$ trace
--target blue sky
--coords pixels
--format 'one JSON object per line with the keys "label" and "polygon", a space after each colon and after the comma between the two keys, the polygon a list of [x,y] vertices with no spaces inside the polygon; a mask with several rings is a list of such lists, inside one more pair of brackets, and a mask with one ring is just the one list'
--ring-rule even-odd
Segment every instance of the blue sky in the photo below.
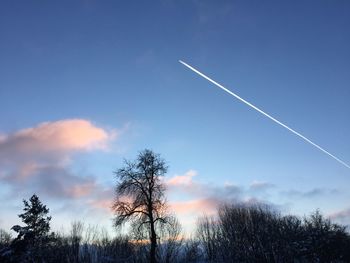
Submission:
{"label": "blue sky", "polygon": [[[35,190],[50,207],[56,227],[77,219],[103,224],[110,228],[111,213],[87,206],[95,199],[108,199],[115,183],[113,171],[122,165],[123,158],[132,159],[145,147],[161,154],[169,163],[168,181],[175,178],[186,180],[169,189],[169,203],[183,202],[183,208],[191,202],[193,210],[205,207],[205,202],[193,204],[198,200],[210,200],[210,204],[229,198],[246,201],[257,199],[275,204],[285,213],[307,214],[317,208],[341,223],[350,224],[350,170],[201,78],[178,63],[179,58],[199,69],[241,96],[308,137],[346,162],[350,162],[349,124],[350,70],[350,4],[346,1],[142,1],[135,2],[103,1],[66,1],[52,2],[30,1],[1,1],[0,6],[0,165],[0,206],[1,210],[0,227],[8,229],[13,223],[22,206],[21,199],[30,197]],[[40,134],[53,127],[61,129],[60,136],[71,128],[87,131],[89,138],[79,145],[52,137],[34,139],[32,152],[20,153],[24,138],[18,135],[23,129],[33,128],[24,139],[32,142],[34,134]],[[62,192],[47,191],[47,185],[32,181],[50,178],[54,174],[57,181],[74,182],[75,186],[91,183],[93,189],[82,195],[66,195]],[[13,180],[22,168],[34,167],[25,182]],[[182,222],[191,230],[186,211],[179,209]],[[57,143],[48,149],[45,145],[57,139]],[[192,192],[190,186],[195,186],[200,190]],[[196,212],[189,212],[194,219]],[[77,208],[84,212],[76,214]]]}

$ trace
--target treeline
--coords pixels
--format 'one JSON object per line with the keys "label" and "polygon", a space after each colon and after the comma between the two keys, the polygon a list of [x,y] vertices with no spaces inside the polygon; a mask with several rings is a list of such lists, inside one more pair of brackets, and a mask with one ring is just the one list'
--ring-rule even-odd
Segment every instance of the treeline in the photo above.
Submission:
{"label": "treeline", "polygon": [[[184,239],[181,230],[181,226],[174,216],[170,226],[159,230],[158,243],[156,257],[158,262],[304,262],[350,262],[350,237],[345,227],[334,223],[327,219],[318,211],[305,218],[301,218],[291,215],[283,216],[277,211],[264,204],[225,204],[218,208],[217,216],[203,216],[198,219],[194,236]],[[81,221],[73,222],[68,234],[50,232],[49,224],[51,217],[46,216],[49,210],[40,202],[35,194],[25,206],[26,214],[21,214],[23,221],[28,222],[25,227],[15,226],[11,229],[18,233],[16,237],[1,228],[0,232],[0,262],[45,262],[50,263],[63,262],[72,263],[87,262],[91,263],[104,262],[124,262],[128,263],[149,262],[150,243],[135,236],[136,233],[120,234],[112,239],[105,229],[94,226],[85,226]]]}
{"label": "treeline", "polygon": [[117,235],[111,238],[107,231],[78,222],[72,223],[69,234],[55,233],[50,230],[51,217],[48,209],[35,194],[28,200],[23,200],[23,214],[18,214],[24,225],[15,225],[10,229],[17,234],[13,237],[8,231],[0,230],[0,263],[54,263],[58,262],[77,263],[105,263],[112,262],[139,263],[148,262],[152,263],[213,262],[223,263],[228,262],[282,262],[302,263],[307,262],[350,262],[350,236],[345,226],[333,223],[318,211],[307,217],[301,218],[291,215],[285,216],[265,204],[248,204],[226,203],[219,207],[215,216],[203,216],[198,219],[193,236],[185,238],[176,216],[168,211],[166,202],[164,181],[160,178],[166,174],[167,167],[163,159],[149,150],[143,150],[134,162],[125,161],[125,166],[115,172],[117,180],[115,201],[113,205],[114,215],[114,226],[118,231],[127,223],[129,232],[117,231]]}
{"label": "treeline", "polygon": [[[149,245],[144,242],[135,240],[131,235],[124,235],[120,234],[111,238],[109,233],[103,228],[97,226],[85,225],[80,220],[72,223],[69,233],[50,233],[45,236],[35,237],[33,235],[24,237],[20,239],[17,237],[12,237],[10,233],[1,229],[0,232],[0,262],[5,263],[33,262],[48,263],[57,263],[61,262],[74,263],[86,262],[89,263],[102,263],[113,262],[124,263],[149,262]],[[166,233],[163,233],[162,243],[157,250],[159,262],[187,262],[178,258],[174,258],[181,256],[180,250],[183,244],[181,239],[165,238]]]}
{"label": "treeline", "polygon": [[350,262],[350,237],[346,230],[346,227],[333,223],[328,219],[324,218],[318,210],[309,216],[302,219],[294,215],[283,216],[273,209],[266,205],[259,204],[249,205],[226,204],[220,207],[216,217],[203,216],[199,220],[197,226],[197,238],[205,255],[205,258],[210,262],[322,262]]}
{"label": "treeline", "polygon": [[[72,222],[69,234],[50,232],[50,226],[51,216],[48,215],[49,210],[39,199],[37,195],[33,195],[29,200],[23,200],[24,206],[23,213],[19,215],[25,225],[23,226],[15,225],[10,229],[17,233],[17,237],[12,237],[12,234],[0,228],[0,263],[17,263],[21,262],[26,263],[56,263],[60,262],[75,263],[83,262],[92,263],[116,262],[135,263],[149,262],[149,241],[139,233],[131,232],[128,234],[119,234],[112,238],[106,230],[97,226],[85,226],[83,222],[79,221]],[[158,245],[157,252],[157,260],[160,262],[187,262],[187,249],[181,234],[181,226],[175,217],[171,217],[167,224],[157,230]]]}

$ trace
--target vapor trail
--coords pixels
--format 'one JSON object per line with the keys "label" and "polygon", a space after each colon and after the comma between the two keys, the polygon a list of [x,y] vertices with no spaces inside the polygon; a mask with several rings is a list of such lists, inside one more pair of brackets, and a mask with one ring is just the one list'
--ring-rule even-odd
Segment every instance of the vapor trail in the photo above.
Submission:
{"label": "vapor trail", "polygon": [[199,71],[186,63],[180,60],[179,61],[179,62],[196,73],[209,81],[220,88],[225,91],[239,100],[257,111],[283,127],[290,131],[304,140],[310,144],[317,148],[337,161],[343,165],[350,169],[350,165],[349,165],[332,154],[327,151],[317,144],[313,142],[298,132],[279,121],[270,115],[239,96],[218,83]]}

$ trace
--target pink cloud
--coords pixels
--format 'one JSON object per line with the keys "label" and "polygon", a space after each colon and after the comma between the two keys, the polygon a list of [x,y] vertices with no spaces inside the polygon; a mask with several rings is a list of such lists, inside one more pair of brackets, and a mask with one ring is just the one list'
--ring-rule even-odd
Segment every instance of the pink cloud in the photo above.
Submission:
{"label": "pink cloud", "polygon": [[44,122],[32,127],[23,129],[7,134],[0,134],[0,181],[11,186],[14,195],[21,193],[33,192],[54,198],[75,199],[89,197],[98,193],[101,189],[101,187],[93,176],[84,176],[78,175],[71,171],[69,165],[73,153],[81,151],[88,151],[98,149],[107,149],[109,143],[117,135],[115,131],[109,131],[97,126],[88,120],[80,119],[67,119],[51,122]]}
{"label": "pink cloud", "polygon": [[16,178],[13,179],[20,180],[25,180],[34,174],[39,168],[37,164],[35,163],[27,163],[19,167],[18,172],[16,174]]}
{"label": "pink cloud", "polygon": [[69,195],[74,198],[78,198],[86,196],[92,193],[97,188],[96,185],[97,184],[93,181],[89,181],[83,183],[77,184],[73,186],[69,189]]}
{"label": "pink cloud", "polygon": [[250,187],[244,187],[229,183],[225,183],[224,185],[218,185],[211,183],[202,183],[197,180],[197,172],[193,170],[190,170],[182,175],[177,175],[167,180],[166,183],[170,191],[173,196],[181,196],[185,200],[170,202],[169,205],[170,209],[174,211],[179,217],[182,223],[187,222],[190,220],[195,221],[195,218],[204,214],[215,215],[219,206],[222,204],[227,202],[232,203],[255,203],[259,201],[258,199],[254,198],[254,190],[263,190],[273,186],[265,182],[260,182],[254,181]]}
{"label": "pink cloud", "polygon": [[94,200],[90,202],[89,203],[90,206],[94,208],[104,210],[109,213],[111,213],[113,212],[112,208],[113,200],[112,198],[104,198],[102,199]]}
{"label": "pink cloud", "polygon": [[114,134],[110,133],[103,129],[92,124],[90,121],[82,119],[69,119],[52,122],[45,122],[31,128],[27,128],[8,135],[3,136],[0,142],[0,148],[3,155],[5,151],[9,153],[19,154],[38,153],[63,152],[80,150],[101,149],[105,149],[109,140],[114,137]]}
{"label": "pink cloud", "polygon": [[1,134],[0,132],[0,143],[4,141],[4,139],[5,141],[7,136],[5,134]]}
{"label": "pink cloud", "polygon": [[350,222],[350,208],[336,212],[332,213],[328,216],[333,220],[336,220],[341,222],[349,224]]}
{"label": "pink cloud", "polygon": [[190,170],[183,175],[177,175],[171,178],[167,181],[167,185],[170,186],[188,186],[193,185],[193,177],[197,175],[197,172],[194,170]]}
{"label": "pink cloud", "polygon": [[203,183],[197,180],[194,180],[198,173],[194,170],[188,170],[185,174],[181,175],[176,175],[172,177],[165,182],[168,187],[169,193],[173,194],[177,194],[181,193],[181,195],[189,197],[190,196],[196,198],[194,199],[203,198],[228,199],[235,199],[239,198],[242,192],[242,188],[236,185],[232,184],[226,184],[222,186],[210,183]]}
{"label": "pink cloud", "polygon": [[172,210],[177,214],[182,215],[199,215],[204,213],[207,214],[214,214],[218,205],[218,200],[211,198],[206,198],[204,199],[195,199],[184,201],[171,202],[169,205]]}

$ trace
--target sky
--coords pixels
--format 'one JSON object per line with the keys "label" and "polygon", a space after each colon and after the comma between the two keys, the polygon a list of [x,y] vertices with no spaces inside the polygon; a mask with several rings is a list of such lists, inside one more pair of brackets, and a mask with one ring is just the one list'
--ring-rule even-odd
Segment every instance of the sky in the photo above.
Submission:
{"label": "sky", "polygon": [[264,202],[276,207],[284,214],[307,215],[318,209],[337,223],[350,224],[350,170],[280,126],[250,108],[183,66],[178,61],[183,60],[318,144],[347,163],[350,163],[350,103],[350,3],[346,1],[135,1],[0,1],[0,228],[7,230],[20,221],[17,215],[23,210],[22,199],[28,199],[34,192],[50,209],[53,229],[68,229],[72,221],[78,220],[112,229],[113,214],[111,208],[116,180],[113,172],[122,167],[124,159],[132,160],[145,148],[160,154],[169,166],[165,180],[169,208],[176,213],[187,233],[193,231],[197,215],[214,214],[218,204],[225,202]]}

